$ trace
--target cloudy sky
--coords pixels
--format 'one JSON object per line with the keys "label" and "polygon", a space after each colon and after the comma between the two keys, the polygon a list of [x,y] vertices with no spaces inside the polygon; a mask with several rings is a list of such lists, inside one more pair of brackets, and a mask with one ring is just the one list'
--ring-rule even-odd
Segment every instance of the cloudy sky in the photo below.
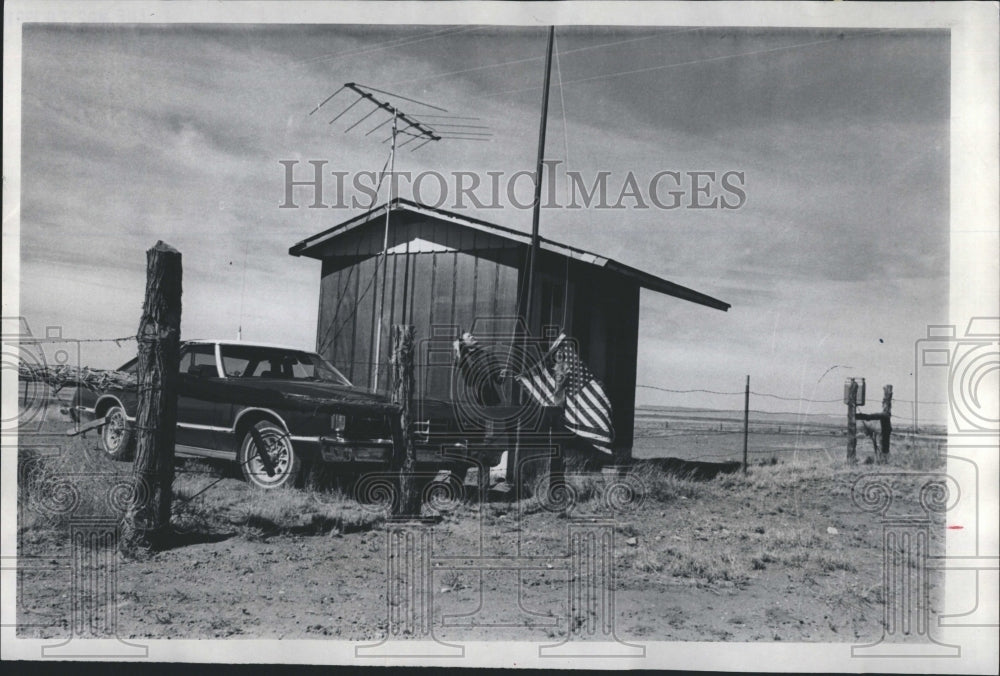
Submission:
{"label": "cloudy sky", "polygon": [[[913,399],[913,342],[948,319],[949,39],[947,32],[852,30],[558,27],[558,68],[553,78],[546,156],[589,178],[608,170],[614,187],[628,171],[647,179],[660,171],[745,171],[746,204],[736,210],[544,210],[542,235],[605,255],[732,303],[728,314],[645,291],[641,301],[639,383],[678,389],[741,390],[746,373],[757,391],[821,399],[838,398],[844,375],[864,376],[875,389],[892,382],[901,401]],[[240,322],[246,339],[314,346],[320,264],[287,255],[289,245],[359,213],[350,209],[278,209],[284,195],[282,160],[327,160],[332,171],[380,171],[388,155],[383,134],[364,135],[376,121],[343,133],[363,113],[360,106],[333,125],[327,122],[351,100],[341,94],[313,116],[309,111],[347,81],[359,82],[434,104],[489,128],[490,142],[447,140],[397,154],[397,169],[477,172],[530,170],[534,167],[545,45],[545,29],[472,26],[35,26],[24,26],[22,107],[21,312],[35,328],[60,324],[66,336],[107,337],[135,334],[142,300],[145,250],[161,238],[184,253],[184,336],[234,336]],[[639,390],[641,404],[738,406],[733,398]],[[511,209],[462,212],[522,230],[530,229],[531,211]],[[84,360],[95,366],[113,366],[128,356],[126,348],[86,346]],[[796,411],[800,405],[761,400],[758,408]],[[842,405],[803,404],[803,410],[841,412]]]}

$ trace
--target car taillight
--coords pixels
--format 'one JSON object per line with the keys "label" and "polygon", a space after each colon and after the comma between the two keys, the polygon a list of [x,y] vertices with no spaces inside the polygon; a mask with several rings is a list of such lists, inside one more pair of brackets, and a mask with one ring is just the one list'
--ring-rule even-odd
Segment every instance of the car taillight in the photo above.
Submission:
{"label": "car taillight", "polygon": [[346,427],[346,416],[342,414],[333,414],[331,417],[331,430],[342,433]]}

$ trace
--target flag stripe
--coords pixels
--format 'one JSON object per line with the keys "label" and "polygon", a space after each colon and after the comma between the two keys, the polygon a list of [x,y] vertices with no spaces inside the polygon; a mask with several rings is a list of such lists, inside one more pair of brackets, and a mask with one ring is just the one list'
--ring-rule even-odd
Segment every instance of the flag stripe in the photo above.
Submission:
{"label": "flag stripe", "polygon": [[542,405],[550,405],[552,399],[549,391],[540,384],[537,380],[529,378],[525,378],[520,380],[522,384],[529,392],[533,399]]}
{"label": "flag stripe", "polygon": [[602,427],[599,421],[578,408],[575,402],[567,400],[567,407],[566,416],[568,421],[576,424],[585,425],[589,427],[596,428]]}
{"label": "flag stripe", "polygon": [[591,426],[609,428],[610,424],[605,415],[603,409],[595,408],[579,398],[574,399],[567,399],[567,404],[573,408],[580,418],[588,421]]}
{"label": "flag stripe", "polygon": [[609,444],[611,440],[604,436],[599,434],[595,434],[585,430],[577,429],[573,432],[579,435],[605,444]]}
{"label": "flag stripe", "polygon": [[596,407],[603,409],[608,408],[603,391],[595,382],[591,381],[583,389],[584,394],[588,396]]}
{"label": "flag stripe", "polygon": [[577,415],[577,411],[571,408],[567,412],[567,421],[577,426],[589,428],[600,432],[610,439],[606,426],[600,424],[596,424],[585,418]]}
{"label": "flag stripe", "polygon": [[564,412],[564,424],[568,430],[602,452],[611,453],[610,446],[614,437],[610,400],[602,386],[569,343],[563,342],[564,336],[560,336],[560,345],[555,354],[555,363],[550,368],[545,359],[516,377],[532,399],[543,406],[553,406],[561,400]]}
{"label": "flag stripe", "polygon": [[588,387],[583,393],[586,398],[589,399],[590,405],[588,408],[594,412],[606,426],[611,427],[610,411],[604,406],[599,403]]}

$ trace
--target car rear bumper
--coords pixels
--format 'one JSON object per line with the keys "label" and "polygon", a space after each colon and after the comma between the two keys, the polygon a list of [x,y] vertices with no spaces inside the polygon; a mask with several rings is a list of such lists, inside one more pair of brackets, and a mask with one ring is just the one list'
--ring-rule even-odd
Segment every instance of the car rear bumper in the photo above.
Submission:
{"label": "car rear bumper", "polygon": [[391,460],[393,444],[391,440],[382,439],[364,440],[349,440],[332,436],[322,436],[318,438],[320,460],[330,463],[387,463]]}
{"label": "car rear bumper", "polygon": [[[312,449],[317,458],[327,463],[370,464],[389,464],[392,458],[393,440],[385,439],[355,440],[332,436],[321,436],[316,439]],[[502,453],[501,449],[483,449],[472,447],[466,442],[452,439],[438,442],[415,442],[414,447],[417,464],[447,464],[473,458],[481,459],[492,465]]]}

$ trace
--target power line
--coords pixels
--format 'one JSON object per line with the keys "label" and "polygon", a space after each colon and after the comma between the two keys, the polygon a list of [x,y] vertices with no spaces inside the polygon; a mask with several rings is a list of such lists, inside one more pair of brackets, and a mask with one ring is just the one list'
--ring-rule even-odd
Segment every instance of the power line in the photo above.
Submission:
{"label": "power line", "polygon": [[[592,76],[564,82],[563,86],[623,76],[662,70],[683,66],[776,52],[786,50],[817,45],[859,37],[864,37],[889,32],[896,29],[883,29],[849,37],[840,37],[782,46],[773,48],[707,58],[648,67],[631,70]],[[538,86],[509,90],[488,94],[483,94],[480,98],[488,98],[537,90]]]}
{"label": "power line", "polygon": [[528,57],[522,59],[474,67],[432,75],[420,78],[411,78],[390,83],[388,86],[411,83],[443,78],[458,75],[474,72],[499,68],[512,65],[542,60],[543,57]]}
{"label": "power line", "polygon": [[[543,60],[542,56],[535,56],[492,64],[435,74],[419,78],[410,78],[394,82],[389,85],[408,84],[474,72],[499,68],[507,66]],[[562,52],[563,56],[576,53],[636,42],[656,38],[660,38],[676,34],[704,30],[700,27],[650,35],[577,48]]]}
{"label": "power line", "polygon": [[453,35],[478,29],[482,26],[472,26],[456,28],[451,27],[430,32],[416,36],[396,39],[380,45],[341,53],[324,55],[299,61],[297,65],[302,65],[333,60],[349,56],[357,56],[432,40],[449,35]]}
{"label": "power line", "polygon": [[678,34],[704,30],[703,26],[694,28],[684,29],[634,38],[596,45],[581,47],[565,51],[563,55],[571,54],[630,43],[660,37],[665,37]]}

